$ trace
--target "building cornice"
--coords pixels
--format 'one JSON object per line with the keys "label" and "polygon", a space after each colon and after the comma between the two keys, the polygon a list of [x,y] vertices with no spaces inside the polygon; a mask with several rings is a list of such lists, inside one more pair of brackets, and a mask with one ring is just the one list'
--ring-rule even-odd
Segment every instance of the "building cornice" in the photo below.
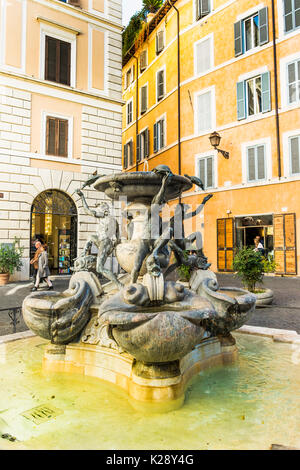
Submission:
{"label": "building cornice", "polygon": [[99,16],[73,5],[62,2],[59,0],[30,0],[32,1],[46,6],[57,11],[58,10],[77,18],[84,20],[90,20],[94,22],[98,25],[106,25],[118,30],[122,31],[123,27],[121,23],[116,22],[103,15]]}
{"label": "building cornice", "polygon": [[[94,105],[85,100],[91,100],[104,101],[113,105],[123,105],[126,103],[121,99],[116,99],[100,94],[95,94],[53,82],[46,81],[21,74],[14,73],[3,70],[0,70],[0,85],[23,88],[32,93],[39,93],[51,96],[50,95],[49,90],[55,90],[55,96],[59,99],[67,99],[70,101],[74,101],[88,106],[92,106]],[[25,87],[17,82],[23,82],[27,84]],[[5,80],[1,80],[1,77],[8,79],[6,83]],[[79,96],[86,99],[80,101]],[[17,83],[12,83],[15,79]],[[119,110],[115,112],[121,112]]]}
{"label": "building cornice", "polygon": [[59,23],[53,20],[48,19],[44,17],[38,16],[37,15],[36,19],[39,23],[40,22],[52,25],[56,27],[67,31],[77,35],[82,34],[82,31],[64,24]]}

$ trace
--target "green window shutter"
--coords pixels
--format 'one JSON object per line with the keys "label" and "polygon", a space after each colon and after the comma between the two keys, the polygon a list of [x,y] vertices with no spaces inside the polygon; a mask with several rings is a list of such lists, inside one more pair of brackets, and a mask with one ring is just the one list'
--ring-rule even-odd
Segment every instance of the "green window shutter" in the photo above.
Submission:
{"label": "green window shutter", "polygon": [[283,0],[284,6],[284,16],[285,32],[288,32],[294,29],[293,12],[293,0]]}
{"label": "green window shutter", "polygon": [[242,82],[237,82],[237,118],[238,120],[245,119],[246,117],[245,95],[245,85],[244,81],[240,81]]}
{"label": "green window shutter", "polygon": [[265,7],[260,10],[259,11],[259,45],[263,45],[269,41],[268,34],[268,9],[269,8]]}
{"label": "green window shutter", "polygon": [[140,145],[141,135],[139,134],[137,135],[136,152],[136,161],[140,161],[141,160],[140,149]]}
{"label": "green window shutter", "polygon": [[156,153],[158,150],[158,123],[155,123],[154,126],[154,152]]}
{"label": "green window shutter", "polygon": [[146,129],[145,134],[145,158],[148,158],[149,156],[149,150],[150,134],[149,129]]}
{"label": "green window shutter", "polygon": [[263,113],[268,112],[271,110],[271,105],[270,84],[270,72],[267,72],[261,75],[261,83],[262,103],[262,111]]}
{"label": "green window shutter", "polygon": [[242,34],[242,21],[239,21],[234,24],[234,42],[235,56],[238,56],[242,54],[243,53]]}

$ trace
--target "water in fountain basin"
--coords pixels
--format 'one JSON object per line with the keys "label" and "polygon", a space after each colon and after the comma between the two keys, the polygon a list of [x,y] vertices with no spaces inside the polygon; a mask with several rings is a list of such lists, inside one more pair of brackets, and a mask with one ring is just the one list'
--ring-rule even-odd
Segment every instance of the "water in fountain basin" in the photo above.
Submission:
{"label": "water in fountain basin", "polygon": [[291,345],[273,342],[269,339],[255,336],[235,334],[240,352],[238,361],[233,365],[213,368],[199,374],[189,386],[185,403],[181,409],[163,414],[156,414],[149,411],[139,412],[132,407],[127,394],[117,387],[93,378],[65,374],[45,375],[42,371],[41,365],[45,343],[37,337],[0,345],[0,433],[17,437],[17,441],[11,443],[6,439],[0,439],[0,449],[8,448],[15,449],[175,449],[268,449],[272,443],[300,448],[300,365],[295,363],[295,352]]}

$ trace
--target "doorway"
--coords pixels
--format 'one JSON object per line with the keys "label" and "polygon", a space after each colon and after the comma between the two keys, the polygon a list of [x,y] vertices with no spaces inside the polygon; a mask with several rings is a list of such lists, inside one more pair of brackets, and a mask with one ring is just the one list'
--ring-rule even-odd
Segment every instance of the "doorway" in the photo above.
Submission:
{"label": "doorway", "polygon": [[77,255],[77,211],[75,203],[67,194],[57,190],[48,190],[39,194],[33,202],[31,212],[31,227],[30,256],[32,259],[35,249],[34,244],[34,240],[38,239],[47,246],[50,273],[58,275],[71,274],[70,266],[71,267],[74,259]]}
{"label": "doorway", "polygon": [[272,214],[268,215],[248,216],[242,217],[238,217],[235,219],[236,231],[236,244],[237,248],[250,247],[254,247],[254,237],[259,236],[262,244],[264,248],[264,254],[267,258],[269,254],[273,256],[274,254],[273,229],[273,218]]}

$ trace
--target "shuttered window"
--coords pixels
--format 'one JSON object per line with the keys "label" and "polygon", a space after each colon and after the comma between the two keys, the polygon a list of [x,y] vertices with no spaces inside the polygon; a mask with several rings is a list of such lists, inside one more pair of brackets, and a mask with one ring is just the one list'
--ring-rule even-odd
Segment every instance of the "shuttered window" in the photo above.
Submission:
{"label": "shuttered window", "polygon": [[290,161],[291,174],[293,175],[295,174],[299,174],[300,172],[300,135],[289,138]]}
{"label": "shuttered window", "polygon": [[149,157],[149,130],[148,128],[143,131],[137,136],[137,144],[136,155],[137,161],[144,159]]}
{"label": "shuttered window", "polygon": [[127,114],[126,112],[127,120],[127,125],[131,123],[133,119],[133,102],[132,100],[128,102],[126,106]]}
{"label": "shuttered window", "polygon": [[164,92],[165,84],[164,86],[165,81],[164,76],[164,70],[159,70],[161,71],[157,72],[157,101],[161,100],[164,96]]}
{"label": "shuttered window", "polygon": [[51,117],[47,117],[46,122],[46,154],[55,156],[68,157],[68,120]]}
{"label": "shuttered window", "polygon": [[128,69],[125,76],[126,77],[125,84],[125,88],[128,88],[133,81],[134,81],[135,73],[135,67],[134,65]]}
{"label": "shuttered window", "polygon": [[267,72],[263,74],[245,81],[239,82],[237,84],[237,118],[240,120],[255,114],[269,112],[271,109],[270,82],[270,73]]}
{"label": "shuttered window", "polygon": [[296,29],[300,27],[300,4],[299,0],[283,0],[284,6],[284,18],[285,32],[289,32]]}
{"label": "shuttered window", "polygon": [[154,124],[153,134],[154,136],[154,152],[156,152],[163,148],[165,145],[165,126],[164,119],[161,119]]}
{"label": "shuttered window", "polygon": [[131,81],[131,67],[126,73],[126,88],[130,85]]}
{"label": "shuttered window", "polygon": [[200,133],[207,130],[212,128],[212,95],[211,91],[204,93],[197,96],[197,132]]}
{"label": "shuttered window", "polygon": [[240,55],[251,49],[265,44],[269,41],[268,24],[268,8],[264,7],[255,14],[251,16],[239,21],[234,24],[234,42],[235,56]]}
{"label": "shuttered window", "polygon": [[148,100],[147,95],[147,91],[148,89],[146,84],[145,86],[141,87],[141,114],[144,114],[147,110],[147,102]]}
{"label": "shuttered window", "polygon": [[124,152],[123,163],[123,167],[126,169],[128,166],[128,148],[126,143],[124,146]]}
{"label": "shuttered window", "polygon": [[288,85],[288,103],[290,104],[295,103],[300,101],[300,60],[295,60],[297,61],[292,62],[287,65]]}
{"label": "shuttered window", "polygon": [[205,188],[205,189],[214,187],[214,168],[213,170],[214,157],[212,156],[207,156],[209,157],[204,157],[199,159],[198,162],[198,175],[201,180],[202,181]]}
{"label": "shuttered window", "polygon": [[207,38],[207,39],[196,44],[195,49],[195,69],[196,75],[202,74],[209,70],[212,66],[212,52],[213,54],[212,45],[212,40],[211,38]]}
{"label": "shuttered window", "polygon": [[164,48],[164,30],[157,32],[156,39],[156,54],[159,54]]}
{"label": "shuttered window", "polygon": [[67,85],[70,85],[71,49],[71,43],[63,41],[47,36],[46,35],[45,49],[45,80],[47,80]]}
{"label": "shuttered window", "polygon": [[249,116],[260,113],[262,110],[262,104],[261,81],[261,76],[260,76],[253,78],[246,81],[247,104],[247,110],[248,116]]}
{"label": "shuttered window", "polygon": [[142,72],[146,69],[147,65],[147,51],[145,50],[141,53],[140,58],[140,72]]}
{"label": "shuttered window", "polygon": [[70,4],[71,5],[75,6],[80,7],[80,0],[60,0],[61,2]]}
{"label": "shuttered window", "polygon": [[265,145],[258,145],[252,146],[247,148],[247,158],[248,180],[250,182],[264,180],[266,179],[266,160],[265,155],[266,151],[265,149]]}
{"label": "shuttered window", "polygon": [[124,145],[124,153],[123,166],[125,169],[129,166],[132,166],[133,164],[133,142],[131,141]]}
{"label": "shuttered window", "polygon": [[209,14],[211,10],[210,0],[196,0],[196,19],[198,20]]}

